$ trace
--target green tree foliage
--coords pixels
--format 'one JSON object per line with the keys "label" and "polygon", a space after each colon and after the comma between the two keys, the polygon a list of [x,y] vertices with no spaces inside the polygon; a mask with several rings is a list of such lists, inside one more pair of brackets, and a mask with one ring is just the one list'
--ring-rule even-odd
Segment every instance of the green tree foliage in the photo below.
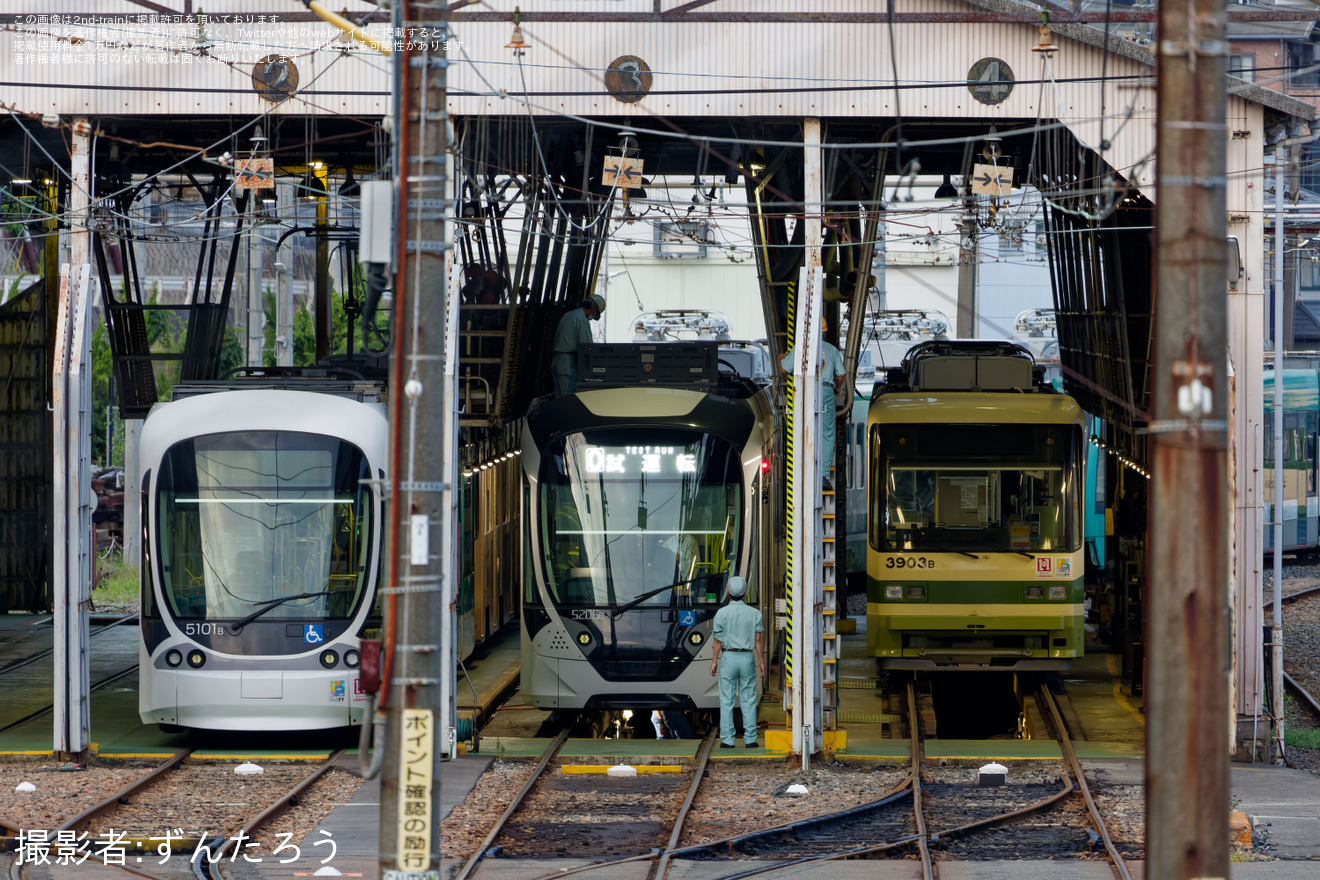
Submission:
{"label": "green tree foliage", "polygon": [[[118,412],[118,390],[113,401],[116,410],[110,415],[116,421],[109,458],[106,449],[106,427],[107,407],[111,406],[111,380],[113,365],[108,332],[104,323],[99,323],[93,328],[92,347],[93,388],[92,396],[93,418],[92,457],[94,462],[105,465],[122,465],[123,425]],[[185,343],[187,328],[186,312],[166,310],[148,310],[145,315],[150,350],[154,353],[182,354]],[[238,327],[226,326],[216,375],[224,376],[244,363],[243,343]],[[158,401],[168,401],[180,377],[181,365],[179,361],[155,361],[154,365]],[[158,304],[158,292],[154,288],[147,304]]]}

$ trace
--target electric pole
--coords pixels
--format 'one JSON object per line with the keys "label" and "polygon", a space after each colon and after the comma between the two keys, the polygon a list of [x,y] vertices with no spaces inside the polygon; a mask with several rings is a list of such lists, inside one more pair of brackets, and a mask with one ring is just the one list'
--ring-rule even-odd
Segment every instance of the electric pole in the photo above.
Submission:
{"label": "electric pole", "polygon": [[439,808],[441,761],[448,731],[441,724],[441,621],[445,611],[441,591],[441,531],[452,462],[445,460],[445,410],[452,403],[444,382],[446,279],[445,191],[448,172],[446,93],[447,12],[443,4],[418,6],[399,0],[394,3],[392,57],[396,99],[393,121],[396,140],[395,241],[396,274],[390,387],[391,450],[390,545],[387,554],[386,628],[383,645],[381,694],[386,706],[386,747],[381,770],[380,861],[383,880],[420,880],[437,877],[440,857]]}
{"label": "electric pole", "polygon": [[1153,410],[1148,437],[1151,466],[1148,633],[1146,804],[1147,876],[1177,880],[1229,876],[1228,840],[1230,733],[1230,629],[1228,593],[1227,378],[1226,180],[1227,150],[1225,73],[1229,48],[1225,37],[1226,15],[1222,0],[1193,0],[1188,4],[1161,3],[1158,12],[1157,140],[1158,182],[1156,217]]}

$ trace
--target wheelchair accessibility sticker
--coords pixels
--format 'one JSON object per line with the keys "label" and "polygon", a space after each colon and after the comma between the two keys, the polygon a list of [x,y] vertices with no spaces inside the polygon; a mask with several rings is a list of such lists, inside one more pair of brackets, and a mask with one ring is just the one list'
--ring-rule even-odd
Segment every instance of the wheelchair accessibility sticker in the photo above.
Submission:
{"label": "wheelchair accessibility sticker", "polygon": [[696,618],[695,611],[691,610],[684,610],[679,612],[679,619],[680,625],[689,626],[696,624]]}
{"label": "wheelchair accessibility sticker", "polygon": [[324,642],[323,625],[319,624],[305,624],[304,638],[306,643],[311,644],[320,644]]}

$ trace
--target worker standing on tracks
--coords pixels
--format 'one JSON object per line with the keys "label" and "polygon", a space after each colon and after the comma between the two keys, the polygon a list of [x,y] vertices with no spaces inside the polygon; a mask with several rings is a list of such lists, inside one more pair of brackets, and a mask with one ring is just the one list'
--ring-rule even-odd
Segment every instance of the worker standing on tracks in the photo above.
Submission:
{"label": "worker standing on tracks", "polygon": [[[846,371],[843,355],[835,345],[821,339],[821,384],[820,388],[822,421],[821,430],[821,446],[823,465],[823,485],[828,491],[833,489],[829,474],[835,459],[835,426],[836,418],[835,399],[836,391],[841,391],[845,383]],[[795,347],[790,347],[781,362],[781,367],[785,373],[791,375]],[[827,323],[822,319],[822,331],[829,329]]]}
{"label": "worker standing on tracks", "polygon": [[593,342],[589,322],[599,319],[605,306],[604,298],[596,294],[591,294],[584,300],[579,308],[572,309],[561,318],[553,338],[553,354],[551,365],[555,397],[561,397],[576,393],[578,380],[577,365],[577,354],[581,346]]}
{"label": "worker standing on tracks", "polygon": [[766,675],[763,647],[763,624],[760,612],[743,601],[747,590],[746,579],[735,575],[728,580],[727,591],[730,601],[715,614],[713,626],[713,656],[710,673],[719,677],[720,720],[721,748],[735,748],[736,733],[733,715],[736,696],[742,710],[744,743],[748,748],[757,746],[757,678],[753,676],[753,656],[760,676]]}

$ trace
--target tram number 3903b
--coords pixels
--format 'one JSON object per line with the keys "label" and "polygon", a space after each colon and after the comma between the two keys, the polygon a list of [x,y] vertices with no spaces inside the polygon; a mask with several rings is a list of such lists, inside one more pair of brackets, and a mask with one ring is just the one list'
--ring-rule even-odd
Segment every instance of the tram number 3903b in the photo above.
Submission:
{"label": "tram number 3903b", "polygon": [[900,568],[935,569],[935,560],[930,558],[922,557],[908,557],[904,556],[896,557],[890,556],[885,559],[885,568],[890,569]]}
{"label": "tram number 3903b", "polygon": [[224,630],[221,625],[210,623],[190,623],[185,625],[185,634],[189,636],[206,635],[224,635]]}

